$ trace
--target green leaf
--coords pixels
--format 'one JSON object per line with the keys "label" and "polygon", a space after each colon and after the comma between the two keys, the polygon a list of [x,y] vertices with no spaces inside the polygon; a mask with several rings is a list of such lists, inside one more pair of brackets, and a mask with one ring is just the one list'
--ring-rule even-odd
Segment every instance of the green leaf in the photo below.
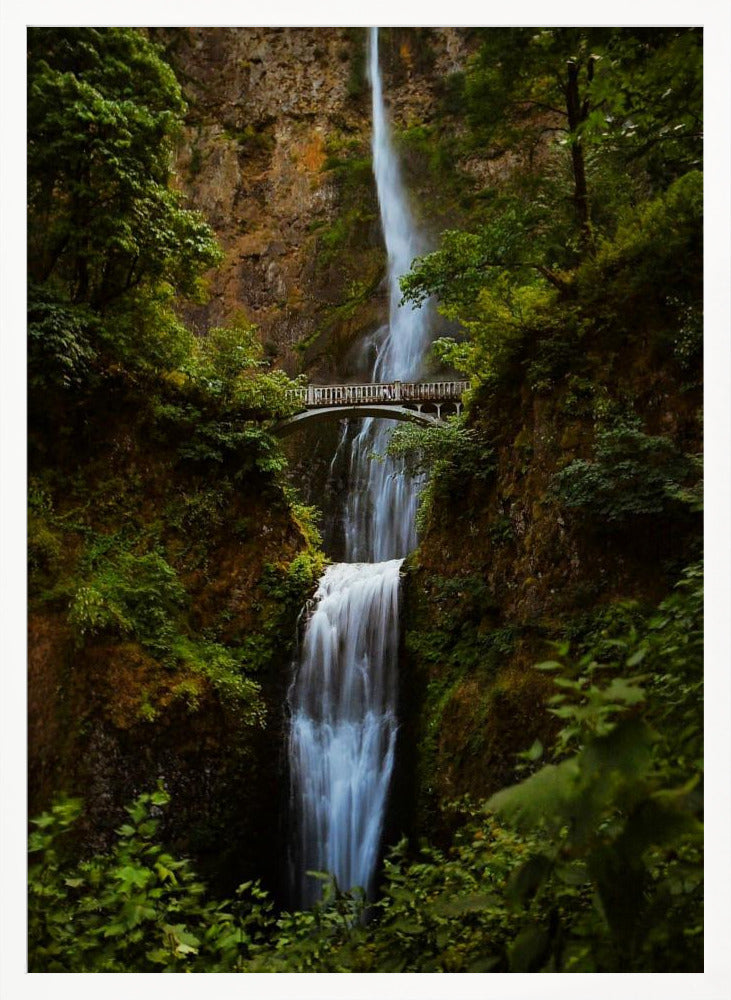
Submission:
{"label": "green leaf", "polygon": [[529,829],[545,822],[555,825],[561,822],[569,804],[573,801],[581,773],[578,760],[571,758],[557,765],[549,764],[519,784],[507,788],[493,795],[488,801],[487,806],[521,829]]}
{"label": "green leaf", "polygon": [[520,752],[517,756],[521,759],[533,762],[541,758],[544,750],[542,742],[540,740],[536,739],[527,751]]}
{"label": "green leaf", "polygon": [[553,867],[553,860],[542,853],[532,856],[512,872],[505,889],[507,898],[515,905],[522,905],[537,892],[539,888],[548,877]]}
{"label": "green leaf", "polygon": [[144,888],[152,877],[152,873],[149,868],[126,865],[118,868],[114,872],[114,878],[122,883],[122,888],[126,890],[131,887]]}
{"label": "green leaf", "polygon": [[545,928],[538,926],[529,926],[520,931],[509,951],[510,972],[530,972],[539,971],[548,958],[550,941],[550,936]]}
{"label": "green leaf", "polygon": [[637,679],[632,679],[614,678],[602,693],[603,700],[607,702],[617,701],[629,706],[638,704],[645,700],[645,693],[643,689],[637,685]]}

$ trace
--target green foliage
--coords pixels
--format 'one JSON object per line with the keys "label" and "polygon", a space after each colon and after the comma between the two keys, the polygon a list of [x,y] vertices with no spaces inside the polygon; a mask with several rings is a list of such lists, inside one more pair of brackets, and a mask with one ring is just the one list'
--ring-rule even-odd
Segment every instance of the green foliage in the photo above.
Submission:
{"label": "green foliage", "polygon": [[96,357],[96,351],[92,346],[98,326],[98,321],[90,310],[83,306],[72,306],[47,286],[30,283],[28,291],[28,362],[31,388],[43,388],[48,384],[66,388],[82,384]]}
{"label": "green foliage", "polygon": [[618,31],[610,38],[606,55],[598,64],[592,87],[592,100],[597,110],[586,122],[584,129],[590,139],[608,145],[609,151],[634,175],[640,166],[646,173],[651,183],[658,184],[699,166],[701,162],[703,57],[701,32],[696,29],[655,29]]}
{"label": "green foliage", "polygon": [[197,214],[187,210],[170,182],[174,145],[185,108],[179,85],[157,49],[139,30],[126,28],[48,29],[29,31],[29,224],[31,251],[31,283],[29,293],[30,380],[32,388],[61,387],[79,389],[93,376],[123,372],[134,377],[166,374],[171,381],[156,385],[152,396],[165,429],[187,439],[180,454],[195,462],[222,462],[231,457],[239,461],[241,473],[255,468],[268,476],[282,470],[285,462],[275,439],[258,425],[292,412],[285,392],[294,385],[282,372],[268,370],[253,328],[240,319],[197,340],[178,318],[178,296],[201,297],[201,274],[221,258],[210,229]]}
{"label": "green foliage", "polygon": [[254,327],[239,318],[230,327],[212,329],[196,342],[192,356],[182,369],[194,386],[201,388],[211,397],[230,407],[269,417],[289,416],[293,408],[286,397],[286,391],[297,387],[300,382],[291,380],[280,370],[269,370],[269,362],[263,358],[263,349]]}
{"label": "green foliage", "polygon": [[69,619],[79,641],[99,634],[132,635],[151,650],[161,653],[169,651],[175,630],[174,619],[185,599],[185,592],[174,570],[158,552],[149,552],[141,555],[125,550],[114,551],[97,562],[88,581],[77,589],[70,606]]}
{"label": "green foliage", "polygon": [[435,295],[442,313],[463,328],[460,340],[438,342],[437,353],[479,384],[518,378],[521,364],[527,363],[530,388],[546,393],[593,348],[622,352],[628,344],[648,340],[656,358],[674,357],[680,367],[696,375],[702,344],[701,236],[702,180],[699,172],[701,131],[701,33],[693,29],[519,28],[478,30],[481,47],[463,75],[452,82],[451,112],[460,116],[467,143],[496,154],[507,151],[519,160],[474,204],[466,231],[452,229],[442,234],[440,248],[418,259],[401,283],[405,298],[419,305]]}
{"label": "green foliage", "polygon": [[555,475],[553,481],[554,493],[567,508],[581,511],[599,524],[609,527],[620,526],[638,516],[661,515],[678,502],[680,486],[686,482],[693,470],[690,460],[680,453],[669,438],[644,434],[637,419],[625,419],[597,430],[594,454],[591,460],[577,459]]}
{"label": "green foliage", "polygon": [[442,425],[427,427],[409,423],[397,426],[389,439],[387,454],[399,458],[406,458],[413,472],[429,473],[430,477],[422,492],[417,517],[417,526],[421,532],[427,528],[437,497],[444,497],[456,490],[461,490],[464,479],[471,479],[484,482],[491,478],[495,470],[494,453],[475,430],[467,427],[464,416],[448,417]]}
{"label": "green foliage", "polygon": [[656,766],[679,783],[690,773],[701,773],[703,765],[703,566],[699,563],[687,568],[672,594],[660,606],[657,613],[649,617],[645,635],[637,644],[632,654],[649,675],[646,685],[648,696],[648,717],[660,738],[654,748]]}
{"label": "green foliage", "polygon": [[310,551],[319,550],[322,544],[322,538],[319,528],[319,524],[322,514],[319,508],[303,504],[298,498],[298,494],[290,487],[286,492],[289,501],[291,512],[296,523],[302,532]]}
{"label": "green foliage", "polygon": [[[219,693],[230,712],[237,712],[245,725],[262,726],[264,715],[260,686],[247,674],[262,664],[250,663],[247,649],[228,646],[188,634],[185,612],[190,599],[175,570],[158,551],[140,553],[127,547],[123,539],[113,536],[100,536],[88,548],[81,567],[84,582],[75,587],[67,616],[79,645],[99,639],[135,639],[164,666],[203,675]],[[143,716],[154,719],[156,712],[153,704],[143,704]]]}
{"label": "green foliage", "polygon": [[451,578],[433,575],[430,581],[430,615],[428,621],[418,620],[418,628],[410,629],[406,635],[407,648],[418,655],[420,662],[436,667],[437,687],[443,682],[450,683],[467,675],[479,676],[483,680],[490,678],[512,650],[516,638],[520,631],[520,627],[499,629],[485,627],[496,602],[487,583],[479,575],[459,575]]}
{"label": "green foliage", "polygon": [[[364,232],[373,221],[373,216],[367,203],[359,203],[340,212],[331,224],[317,229],[317,267],[325,268],[338,264],[343,254],[361,244]],[[363,165],[370,175],[371,166],[369,161]]]}
{"label": "green foliage", "polygon": [[179,667],[186,668],[207,678],[218,693],[227,710],[236,714],[243,725],[262,728],[265,718],[265,709],[259,684],[246,674],[258,665],[249,663],[246,649],[233,649],[217,643],[192,639],[178,634],[171,644],[171,655]]}
{"label": "green foliage", "polygon": [[585,631],[584,654],[570,660],[567,646],[537,668],[555,674],[556,694],[548,704],[563,724],[551,763],[541,764],[543,749],[537,742],[522,757],[529,776],[480,805],[459,804],[463,822],[448,852],[423,843],[416,854],[403,841],[385,860],[381,893],[365,919],[361,892],[343,893],[327,875],[323,901],[309,912],[275,914],[266,894],[251,882],[240,888],[237,902],[212,901],[186,861],[177,860],[156,843],[158,808],[168,801],[162,790],[136,800],[110,854],[75,860],[67,834],[79,813],[79,803],[62,801],[33,822],[29,876],[29,938],[31,971],[482,972],[690,972],[702,969],[702,877],[699,775],[702,743],[702,590],[700,566],[689,567],[674,593],[650,614],[627,608],[603,613],[604,626]]}
{"label": "green foliage", "polygon": [[29,512],[27,528],[28,537],[27,542],[29,575],[34,581],[40,577],[46,575],[53,576],[59,567],[62,551],[62,541],[57,532],[54,531],[44,519]]}
{"label": "green foliage", "polygon": [[[275,144],[275,140],[271,128],[265,126],[259,128],[250,122],[243,128],[233,128],[229,126],[223,129],[223,133],[227,138],[237,143],[240,154],[249,155],[261,151],[271,153]],[[200,149],[196,147],[191,158],[190,172],[199,171],[201,167],[200,158]]]}
{"label": "green foliage", "polygon": [[[461,101],[476,144],[530,148],[542,135],[554,133],[567,150],[579,140],[589,154],[595,150],[604,155],[604,166],[626,173],[625,198],[635,185],[672,179],[696,165],[700,161],[702,98],[702,33],[696,29],[664,28],[527,28],[481,30],[481,48],[461,80]],[[571,121],[566,94],[566,65],[570,60],[576,65],[579,95],[583,105],[576,121]]]}
{"label": "green foliage", "polygon": [[394,126],[393,138],[399,157],[407,188],[417,196],[412,207],[419,228],[433,228],[435,222],[443,220],[452,225],[475,205],[474,180],[461,166],[461,157],[465,152],[462,146],[462,130],[456,130],[451,122],[438,112],[435,120],[429,123],[409,121],[402,127]]}
{"label": "green foliage", "polygon": [[61,800],[32,824],[37,828],[30,838],[29,895],[29,970],[49,972],[156,972],[237,971],[268,918],[271,909],[258,885],[242,886],[240,902],[220,903],[210,898],[187,860],[177,859],[156,842],[160,810],[170,799],[160,787],[156,792],[141,795],[127,810],[129,819],[117,830],[117,839],[110,853],[77,862],[63,846],[80,811],[79,801]]}
{"label": "green foliage", "polygon": [[236,420],[205,420],[204,415],[192,407],[185,406],[181,408],[158,410],[159,416],[173,421],[177,427],[188,425],[191,430],[190,440],[179,447],[179,455],[185,460],[198,465],[227,463],[236,467],[235,479],[240,480],[253,470],[268,475],[279,473],[286,467],[286,461],[276,437],[259,427],[245,424],[238,426]]}
{"label": "green foliage", "polygon": [[679,305],[701,305],[701,274],[698,264],[702,253],[703,175],[696,169],[677,179],[654,198],[621,212],[615,234],[598,242],[596,257],[586,262],[577,274],[578,294],[585,310],[613,317],[622,310],[629,316],[630,311],[667,301],[667,288],[672,288],[676,309],[669,312],[676,325],[680,325]]}
{"label": "green foliage", "polygon": [[270,369],[254,327],[238,319],[231,327],[210,330],[206,337],[196,340],[189,355],[164,385],[154,403],[156,434],[163,440],[177,440],[179,457],[194,464],[228,464],[237,480],[255,470],[271,479],[283,470],[287,463],[277,437],[266,428],[266,423],[290,415],[297,406],[287,395],[288,391],[297,387],[301,381],[290,379],[283,371]]}
{"label": "green foliage", "polygon": [[41,577],[54,575],[60,564],[62,552],[62,541],[53,524],[53,504],[50,494],[37,479],[30,477],[28,487],[27,551],[28,559],[29,581],[32,587]]}
{"label": "green foliage", "polygon": [[148,288],[131,290],[120,302],[111,304],[105,311],[103,324],[99,329],[99,342],[100,354],[109,366],[102,373],[114,374],[118,370],[133,373],[141,370],[153,378],[184,366],[194,348],[195,339],[190,331],[181,321],[175,311],[176,293],[169,285],[161,285],[154,289]]}
{"label": "green foliage", "polygon": [[226,521],[227,509],[231,501],[234,490],[233,484],[227,477],[214,484],[202,483],[170,499],[164,510],[165,522],[188,536],[192,535],[196,537],[221,527]]}
{"label": "green foliage", "polygon": [[[626,970],[699,968],[701,964],[702,882],[699,778],[701,767],[702,594],[701,569],[690,567],[676,591],[639,630],[617,636],[597,659],[592,648],[573,666],[553,660],[537,666],[556,673],[557,694],[550,700],[551,711],[564,722],[554,751],[562,758],[557,764],[547,764],[525,781],[492,797],[488,805],[509,822],[524,830],[542,830],[544,869],[536,884],[548,889],[550,876],[564,866],[577,885],[583,882],[595,892],[593,906],[564,926],[547,927],[546,954],[569,969],[591,971],[602,967]],[[640,664],[643,675],[633,673]]]}
{"label": "green foliage", "polygon": [[[346,132],[330,136],[327,145],[327,156],[322,170],[330,171],[337,188],[339,204],[337,213],[330,223],[314,222],[312,228],[317,237],[316,251],[318,268],[327,268],[335,264],[343,265],[343,256],[347,251],[371,249],[368,234],[370,227],[377,219],[378,213],[373,184],[372,163],[370,152],[361,140],[354,138]],[[360,277],[353,271],[353,278]]]}
{"label": "green foliage", "polygon": [[[587,345],[602,345],[620,351],[630,342],[646,339],[656,344],[658,356],[675,357],[683,371],[697,370],[702,344],[700,317],[702,308],[701,275],[698,265],[702,227],[702,176],[696,171],[675,180],[664,194],[623,211],[614,236],[599,240],[595,256],[585,259],[572,271],[553,272],[550,289],[540,278],[540,267],[533,276],[526,267],[511,264],[508,239],[488,226],[477,234],[445,232],[440,249],[416,261],[413,271],[401,281],[405,297],[419,303],[435,293],[445,316],[460,323],[466,339],[456,341],[445,337],[435,343],[435,354],[477,382],[516,376],[516,361],[528,360],[528,382],[534,391],[549,392],[566,373],[578,375]],[[533,234],[517,225],[510,238],[519,252],[525,240],[532,246]],[[489,257],[493,238],[501,245],[502,259]]]}
{"label": "green foliage", "polygon": [[271,605],[272,613],[268,623],[268,630],[272,639],[281,639],[280,626],[282,622],[293,608],[300,610],[311,596],[316,583],[324,568],[324,559],[320,551],[310,548],[298,554],[288,565],[264,564],[262,575],[262,589]]}
{"label": "green foliage", "polygon": [[347,83],[347,93],[350,98],[356,99],[362,96],[366,88],[366,57],[367,35],[364,29],[355,27],[345,28],[349,48],[343,50],[344,58],[349,59],[349,71]]}
{"label": "green foliage", "polygon": [[28,42],[28,168],[32,384],[78,382],[93,361],[157,370],[174,365],[180,358],[181,327],[172,309],[171,293],[197,297],[201,294],[200,275],[221,258],[211,231],[199,215],[182,207],[182,196],[170,186],[173,145],[185,108],[177,81],[155,47],[139,30],[128,28],[30,28]]}
{"label": "green foliage", "polygon": [[453,180],[454,176],[449,169],[453,162],[449,155],[446,145],[439,142],[438,130],[434,127],[423,123],[411,125],[397,132],[396,139],[402,156],[417,153],[427,161],[429,172],[436,178],[443,178]]}
{"label": "green foliage", "polygon": [[565,257],[566,237],[564,233],[556,233],[550,199],[543,199],[537,204],[515,196],[504,196],[491,205],[489,221],[476,233],[453,230],[442,233],[440,249],[417,259],[410,273],[400,280],[405,299],[420,305],[433,294],[450,310],[472,305],[477,301],[484,288],[499,278],[512,284],[534,280],[533,271],[560,284],[564,279],[557,273],[549,272],[548,262],[558,260],[564,267],[576,262],[575,256]]}
{"label": "green foliage", "polygon": [[461,471],[479,479],[488,479],[494,470],[491,452],[480,439],[476,431],[467,427],[462,416],[448,418],[442,425],[424,426],[414,423],[404,423],[395,428],[389,440],[388,454],[394,457],[410,456],[416,471],[427,471],[434,463],[451,459]]}

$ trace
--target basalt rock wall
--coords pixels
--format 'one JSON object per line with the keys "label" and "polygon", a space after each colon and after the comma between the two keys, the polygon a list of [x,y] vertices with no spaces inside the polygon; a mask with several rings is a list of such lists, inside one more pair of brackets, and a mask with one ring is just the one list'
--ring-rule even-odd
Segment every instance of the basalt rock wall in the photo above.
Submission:
{"label": "basalt rock wall", "polygon": [[[387,304],[381,287],[385,261],[370,161],[370,91],[366,75],[366,29],[312,28],[214,28],[158,29],[153,32],[180,78],[189,106],[186,131],[180,142],[178,165],[181,187],[214,228],[226,253],[225,263],[209,280],[210,298],[206,305],[189,309],[187,317],[200,333],[240,312],[257,325],[268,354],[291,372],[304,371],[321,381],[347,369],[348,348],[385,319]],[[414,131],[436,126],[446,79],[463,65],[473,47],[468,30],[448,29],[382,29],[381,58],[396,138],[408,146]],[[422,224],[436,233],[457,211],[456,204],[418,198],[433,191],[423,150],[404,148],[405,166],[414,195],[414,209]]]}

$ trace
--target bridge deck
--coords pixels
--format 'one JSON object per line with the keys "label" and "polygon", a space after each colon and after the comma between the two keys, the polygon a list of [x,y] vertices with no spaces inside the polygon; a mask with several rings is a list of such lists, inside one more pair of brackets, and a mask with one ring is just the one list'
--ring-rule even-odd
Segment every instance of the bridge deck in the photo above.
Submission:
{"label": "bridge deck", "polygon": [[417,383],[396,381],[384,383],[350,384],[324,386],[312,385],[299,389],[289,390],[287,394],[289,398],[300,403],[305,408],[383,404],[408,404],[460,402],[463,394],[471,385],[467,380],[443,381]]}

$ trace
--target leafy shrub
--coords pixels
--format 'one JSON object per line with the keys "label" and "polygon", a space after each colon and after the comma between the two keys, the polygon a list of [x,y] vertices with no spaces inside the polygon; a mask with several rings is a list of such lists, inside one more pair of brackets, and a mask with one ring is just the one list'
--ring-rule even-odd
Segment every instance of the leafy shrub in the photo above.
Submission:
{"label": "leafy shrub", "polygon": [[608,299],[612,308],[619,308],[622,301],[631,308],[645,295],[652,302],[656,301],[659,289],[665,294],[668,288],[681,289],[684,295],[700,292],[701,272],[698,266],[702,248],[703,175],[699,170],[692,170],[676,180],[660,195],[626,211],[621,218],[615,234],[602,242],[594,259],[586,261],[577,274],[578,292],[587,305]]}
{"label": "leafy shrub", "polygon": [[89,581],[78,588],[71,602],[69,618],[79,641],[83,642],[87,637],[104,633],[135,636],[143,645],[157,653],[169,653],[173,637],[176,633],[175,619],[185,600],[185,592],[174,570],[158,552],[152,552],[141,555],[128,551],[117,551],[99,561]]}
{"label": "leafy shrub", "polygon": [[155,842],[161,808],[170,800],[168,794],[161,789],[141,795],[127,810],[129,818],[117,831],[117,840],[110,853],[77,862],[64,844],[82,808],[78,800],[58,800],[49,811],[31,822],[35,828],[29,839],[30,858],[28,911],[29,967],[32,972],[236,971],[266,921],[269,908],[259,887],[250,884],[241,889],[252,902],[220,903],[210,899],[187,860],[176,859]]}
{"label": "leafy shrub", "polygon": [[263,591],[274,609],[274,616],[271,622],[273,628],[277,626],[280,619],[288,616],[288,609],[296,608],[300,610],[311,595],[324,567],[324,562],[321,552],[308,550],[298,554],[289,564],[282,566],[267,564],[263,567],[261,585]]}
{"label": "leafy shrub", "polygon": [[38,482],[31,479],[29,483],[28,494],[27,549],[29,574],[33,580],[44,574],[54,574],[59,565],[62,552],[62,540],[53,527],[53,514],[52,503],[49,495]]}
{"label": "leafy shrub", "polygon": [[494,545],[498,546],[502,546],[507,544],[515,539],[515,530],[510,518],[506,515],[498,515],[491,523],[488,529],[487,533]]}
{"label": "leafy shrub", "polygon": [[427,427],[409,423],[400,425],[392,432],[386,454],[398,458],[405,458],[413,474],[429,473],[429,480],[422,491],[416,517],[417,528],[424,532],[427,528],[437,499],[446,498],[462,491],[465,479],[486,482],[493,476],[496,467],[492,448],[483,440],[475,430],[466,426],[464,415],[448,418],[444,424]]}
{"label": "leafy shrub", "polygon": [[230,503],[233,490],[233,485],[228,479],[221,477],[216,484],[198,484],[193,488],[176,496],[168,502],[164,511],[166,523],[173,525],[183,532],[204,533],[223,525],[227,505]]}
{"label": "leafy shrub", "polygon": [[226,463],[235,467],[234,479],[239,480],[254,470],[269,475],[281,472],[286,468],[286,460],[276,436],[253,424],[239,423],[234,420],[210,420],[192,425],[192,435],[189,441],[179,446],[180,457],[190,462],[204,464],[212,463],[221,464]]}
{"label": "leafy shrub", "polygon": [[196,340],[192,355],[181,368],[194,386],[203,389],[207,398],[218,401],[230,410],[269,418],[289,415],[294,410],[285,393],[299,384],[298,380],[291,380],[282,370],[270,370],[255,327],[238,317],[229,327],[210,329],[205,337]]}
{"label": "leafy shrub", "polygon": [[583,512],[601,524],[622,524],[635,517],[663,514],[677,500],[679,489],[692,471],[691,461],[677,450],[668,437],[647,435],[640,428],[639,420],[626,419],[597,431],[594,455],[591,460],[576,459],[554,476],[552,487],[554,493],[566,507]]}
{"label": "leafy shrub", "polygon": [[245,666],[250,669],[243,651],[231,649],[217,643],[193,640],[179,635],[172,643],[171,656],[181,665],[206,677],[220,694],[227,710],[236,712],[243,724],[260,727],[264,724],[265,710],[260,685],[246,674]]}
{"label": "leafy shrub", "polygon": [[702,844],[700,779],[702,736],[702,579],[700,566],[689,567],[675,591],[639,629],[613,638],[613,659],[596,659],[591,648],[575,665],[549,660],[538,668],[556,672],[557,693],[550,701],[550,710],[564,722],[554,750],[560,762],[546,765],[522,783],[498,793],[487,804],[516,828],[541,832],[543,850],[524,872],[537,892],[551,891],[551,881],[563,868],[568,885],[588,887],[594,902],[577,915],[568,913],[542,931],[542,966],[592,972],[596,969],[690,971],[702,969]]}
{"label": "leafy shrub", "polygon": [[89,373],[97,352],[92,345],[99,323],[88,308],[65,301],[49,287],[30,282],[28,292],[28,353],[29,385],[33,388],[41,388],[50,385],[66,388],[80,386]]}
{"label": "leafy shrub", "polygon": [[244,884],[235,902],[211,900],[187,861],[176,859],[155,842],[158,809],[168,802],[163,791],[141,796],[130,808],[112,851],[78,862],[67,834],[79,814],[78,802],[60,801],[35,821],[29,845],[29,950],[31,971],[480,972],[694,972],[702,970],[702,874],[699,776],[702,744],[702,579],[700,566],[692,566],[656,613],[642,614],[620,612],[575,661],[565,646],[537,668],[555,674],[556,694],[548,704],[563,726],[550,763],[542,764],[543,747],[535,745],[520,756],[530,776],[481,804],[460,803],[463,825],[448,852],[423,843],[415,855],[403,841],[386,857],[380,898],[370,906],[365,920],[362,892],[342,892],[328,876],[323,901],[310,912],[277,914],[259,885]]}

